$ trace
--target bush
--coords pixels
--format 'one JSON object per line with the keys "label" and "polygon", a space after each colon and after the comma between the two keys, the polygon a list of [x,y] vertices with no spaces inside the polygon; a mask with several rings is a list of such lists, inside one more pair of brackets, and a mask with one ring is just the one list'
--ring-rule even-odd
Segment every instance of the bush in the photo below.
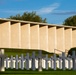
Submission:
{"label": "bush", "polygon": [[68,55],[72,55],[72,52],[75,51],[75,56],[76,54],[76,47],[71,48],[68,52]]}

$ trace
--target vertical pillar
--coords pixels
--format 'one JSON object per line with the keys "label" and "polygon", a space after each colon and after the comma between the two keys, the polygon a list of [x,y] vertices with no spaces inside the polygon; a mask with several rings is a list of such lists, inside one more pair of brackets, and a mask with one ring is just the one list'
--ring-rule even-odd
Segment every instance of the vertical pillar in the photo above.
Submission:
{"label": "vertical pillar", "polygon": [[59,59],[59,69],[62,69],[61,62],[62,61],[59,57],[58,61]]}
{"label": "vertical pillar", "polygon": [[6,59],[6,69],[8,69],[8,56]]}
{"label": "vertical pillar", "polygon": [[31,59],[32,57],[32,70],[35,70],[36,69],[35,65],[36,67],[35,62],[36,64],[35,59],[35,52],[33,52],[32,55]]}
{"label": "vertical pillar", "polygon": [[21,48],[21,34],[20,23],[14,23],[12,24],[11,25],[11,47],[14,48]]}
{"label": "vertical pillar", "polygon": [[39,49],[39,25],[31,25],[30,28],[30,48],[33,49]]}
{"label": "vertical pillar", "polygon": [[15,68],[18,69],[19,68],[18,63],[18,55],[16,55],[15,60]]}
{"label": "vertical pillar", "polygon": [[40,40],[40,49],[43,50],[48,51],[48,26],[46,26],[40,25],[39,32],[40,36],[39,34]]}
{"label": "vertical pillar", "polygon": [[54,63],[53,61],[54,66],[54,70],[56,70],[57,65],[56,64],[56,59],[57,61],[56,54],[54,54],[53,59]]}
{"label": "vertical pillar", "polygon": [[[57,27],[56,32],[57,30],[57,49],[61,51],[65,52],[65,48],[64,45],[65,47],[64,43],[65,45],[64,40],[64,26],[63,28],[61,27]],[[59,53],[59,52],[58,51],[58,53]]]}
{"label": "vertical pillar", "polygon": [[5,71],[4,64],[4,57],[5,59],[4,54],[4,49],[1,49],[0,52],[0,71]]}
{"label": "vertical pillar", "polygon": [[45,59],[45,69],[48,70],[48,62],[49,58],[48,60],[48,55],[47,53],[44,59]]}
{"label": "vertical pillar", "polygon": [[10,66],[12,70],[13,68],[13,56],[11,55],[10,62]]}
{"label": "vertical pillar", "polygon": [[71,70],[71,65],[70,60],[72,59],[68,58],[68,69]]}
{"label": "vertical pillar", "polygon": [[72,47],[72,28],[65,28],[65,49],[68,50]]}
{"label": "vertical pillar", "polygon": [[11,42],[10,37],[10,33],[11,35],[10,28],[10,22],[4,22],[0,24],[0,47],[5,48],[9,48],[10,46],[10,40]]}
{"label": "vertical pillar", "polygon": [[42,51],[40,49],[38,59],[38,69],[41,73],[42,69]]}
{"label": "vertical pillar", "polygon": [[72,47],[76,47],[76,28],[74,29],[72,29]]}
{"label": "vertical pillar", "polygon": [[73,70],[76,70],[76,54],[74,50],[72,53],[71,59],[72,57],[72,60]]}
{"label": "vertical pillar", "polygon": [[62,69],[65,70],[65,54],[66,53],[62,52]]}
{"label": "vertical pillar", "polygon": [[48,26],[48,48],[49,52],[54,52],[54,49],[57,49],[57,45],[56,38],[56,27],[54,27]]}
{"label": "vertical pillar", "polygon": [[24,57],[22,53],[21,57],[21,61],[20,59],[21,63],[21,68],[23,71],[24,67]]}
{"label": "vertical pillar", "polygon": [[29,53],[27,53],[25,57],[26,61],[25,64],[26,62],[26,68],[25,66],[26,70],[30,70],[29,69],[31,62],[29,65],[29,59],[30,61],[29,57]]}
{"label": "vertical pillar", "polygon": [[30,49],[30,24],[22,24],[21,27],[21,48],[28,49]]}

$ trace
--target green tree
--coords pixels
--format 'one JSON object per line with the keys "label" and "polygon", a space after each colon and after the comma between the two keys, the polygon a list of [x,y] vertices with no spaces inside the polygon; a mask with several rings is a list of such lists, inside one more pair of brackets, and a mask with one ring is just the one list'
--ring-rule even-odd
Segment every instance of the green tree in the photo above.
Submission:
{"label": "green tree", "polygon": [[68,55],[72,55],[72,52],[75,51],[75,56],[76,54],[76,47],[71,48],[68,52]]}
{"label": "green tree", "polygon": [[18,14],[14,16],[10,16],[9,19],[21,20],[28,21],[39,22],[46,23],[46,18],[42,19],[39,15],[36,14],[36,12],[24,12],[22,15]]}
{"label": "green tree", "polygon": [[76,26],[76,15],[72,16],[66,19],[63,23],[63,25],[72,26]]}

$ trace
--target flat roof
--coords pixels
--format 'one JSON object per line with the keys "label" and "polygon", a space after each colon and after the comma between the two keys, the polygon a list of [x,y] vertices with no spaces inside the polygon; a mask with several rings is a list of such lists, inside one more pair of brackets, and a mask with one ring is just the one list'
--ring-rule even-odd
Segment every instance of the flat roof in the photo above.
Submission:
{"label": "flat roof", "polygon": [[50,24],[46,23],[34,22],[29,21],[17,20],[12,19],[0,18],[0,22],[9,22],[7,21],[14,22],[18,22],[26,24],[32,24],[36,25],[34,24],[39,25],[46,25],[51,26],[55,27],[53,26],[59,27],[72,28],[76,28],[75,26],[70,26],[62,25],[58,24],[60,25],[56,24]]}

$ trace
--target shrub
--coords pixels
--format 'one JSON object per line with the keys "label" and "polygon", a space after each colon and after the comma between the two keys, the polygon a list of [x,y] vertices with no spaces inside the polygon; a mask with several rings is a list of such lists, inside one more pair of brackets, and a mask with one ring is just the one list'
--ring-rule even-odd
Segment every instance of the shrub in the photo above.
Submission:
{"label": "shrub", "polygon": [[75,51],[75,56],[76,54],[76,47],[71,48],[68,52],[68,55],[72,55],[72,52]]}

